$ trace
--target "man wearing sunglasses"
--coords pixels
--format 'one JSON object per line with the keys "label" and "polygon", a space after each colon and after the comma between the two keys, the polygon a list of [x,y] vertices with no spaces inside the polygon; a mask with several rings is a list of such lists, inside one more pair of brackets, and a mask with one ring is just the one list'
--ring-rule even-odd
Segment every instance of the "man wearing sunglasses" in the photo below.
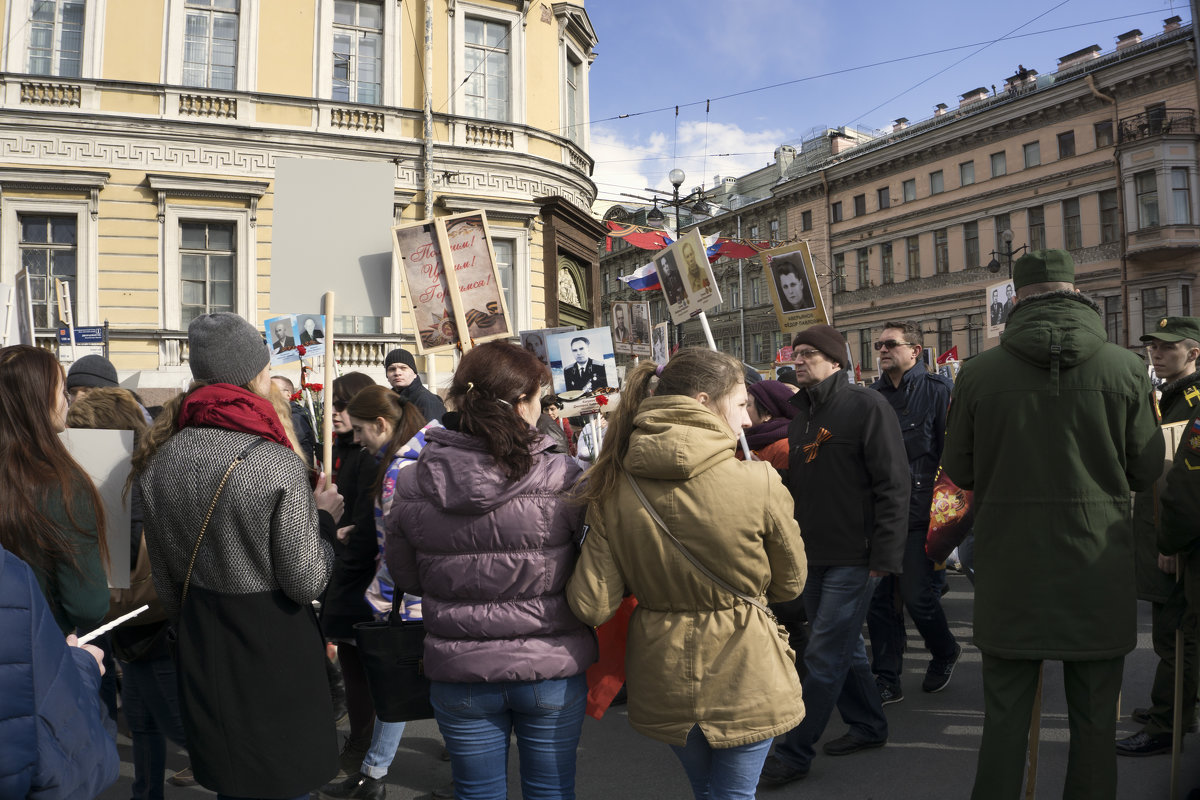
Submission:
{"label": "man wearing sunglasses", "polygon": [[1100,307],[1074,289],[1074,262],[1066,250],[1036,250],[1019,258],[1012,272],[1018,298],[997,346],[965,362],[953,390],[942,463],[948,478],[975,493],[975,563],[974,642],[982,654],[984,723],[972,798],[1018,797],[1022,790],[1035,696],[1044,660],[1061,661],[1071,735],[1063,797],[1115,800],[1117,780],[1115,736],[1124,659],[1138,641],[1130,492],[1148,490],[1163,470],[1164,443],[1145,366],[1137,355],[1108,341]]}
{"label": "man wearing sunglasses", "polygon": [[928,372],[921,358],[922,351],[920,326],[910,321],[888,321],[874,345],[883,375],[870,387],[881,393],[898,417],[904,441],[911,481],[907,534],[901,575],[883,577],[873,598],[867,619],[872,655],[872,667],[883,705],[903,700],[901,681],[903,652],[907,640],[903,609],[907,608],[932,657],[921,688],[927,692],[940,692],[949,682],[962,649],[950,631],[942,606],[933,563],[924,553],[934,482],[943,447],[946,413],[953,384],[940,374]]}

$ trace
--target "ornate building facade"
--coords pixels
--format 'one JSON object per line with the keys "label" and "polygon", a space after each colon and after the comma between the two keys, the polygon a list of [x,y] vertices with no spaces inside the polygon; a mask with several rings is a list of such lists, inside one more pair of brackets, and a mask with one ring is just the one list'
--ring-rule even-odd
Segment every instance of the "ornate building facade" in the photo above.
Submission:
{"label": "ornate building facade", "polygon": [[[186,320],[202,311],[231,310],[257,324],[272,313],[298,310],[269,308],[275,161],[290,156],[384,163],[394,168],[393,218],[398,222],[482,208],[486,211],[515,328],[538,327],[556,320],[560,280],[589,308],[595,273],[596,224],[575,209],[590,207],[595,195],[588,146],[588,74],[597,38],[581,2],[536,3],[520,0],[9,0],[3,4],[4,36],[0,101],[0,282],[24,267],[30,272],[39,339],[49,342],[58,313],[52,288],[55,276],[71,281],[77,325],[109,324],[110,354],[122,377],[138,387],[179,387],[187,377]],[[414,338],[395,280],[391,316],[337,318],[342,369],[379,369],[386,349]]]}

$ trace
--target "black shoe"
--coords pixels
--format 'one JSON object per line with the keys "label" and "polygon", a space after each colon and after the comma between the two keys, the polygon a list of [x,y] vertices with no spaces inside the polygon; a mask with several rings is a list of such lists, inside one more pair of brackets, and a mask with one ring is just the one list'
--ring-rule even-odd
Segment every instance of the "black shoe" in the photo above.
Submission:
{"label": "black shoe", "polygon": [[[1144,726],[1150,723],[1150,709],[1144,708],[1135,708],[1130,714],[1130,721]],[[1200,721],[1193,719],[1186,729],[1185,733],[1195,733],[1200,731]]]}
{"label": "black shoe", "polygon": [[841,737],[826,743],[823,747],[823,751],[830,756],[842,756],[852,754],[861,750],[881,747],[886,744],[886,739],[877,741],[862,740],[849,732]]}
{"label": "black shoe", "polygon": [[939,692],[947,686],[962,652],[961,646],[956,644],[954,653],[951,659],[945,661],[937,659],[931,661],[921,688],[926,692],[931,693]]}
{"label": "black shoe", "polygon": [[763,766],[758,784],[759,788],[769,788],[780,787],[792,782],[806,778],[809,770],[802,770],[788,766],[774,755],[770,755],[766,759]]}
{"label": "black shoe", "polygon": [[382,780],[372,778],[361,773],[357,773],[343,781],[330,783],[318,790],[319,797],[331,800],[383,800],[386,796],[386,787]]}
{"label": "black shoe", "polygon": [[435,800],[454,800],[455,796],[454,785],[453,780],[446,785],[436,788],[431,793],[431,797]]}
{"label": "black shoe", "polygon": [[1143,731],[1128,737],[1116,741],[1116,753],[1121,756],[1140,757],[1158,755],[1171,752],[1172,746],[1172,734],[1149,735]]}
{"label": "black shoe", "polygon": [[902,701],[905,697],[900,686],[890,686],[881,681],[877,681],[877,687],[879,691],[881,703],[884,706]]}

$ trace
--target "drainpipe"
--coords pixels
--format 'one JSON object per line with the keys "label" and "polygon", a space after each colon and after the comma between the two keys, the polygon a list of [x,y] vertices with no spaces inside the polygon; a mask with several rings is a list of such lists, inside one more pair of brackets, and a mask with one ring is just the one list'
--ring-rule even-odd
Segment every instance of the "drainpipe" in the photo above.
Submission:
{"label": "drainpipe", "polygon": [[1093,96],[1102,101],[1111,104],[1113,113],[1114,159],[1116,175],[1120,253],[1120,274],[1121,288],[1123,340],[1122,346],[1127,346],[1130,341],[1130,321],[1128,275],[1127,248],[1128,241],[1124,198],[1125,196],[1120,157],[1117,147],[1119,134],[1118,104],[1114,96],[1106,95],[1097,88],[1093,74],[1087,74],[1086,83]]}
{"label": "drainpipe", "polygon": [[[742,360],[746,362],[745,317],[745,310],[746,300],[743,282],[743,269],[744,259],[738,258],[738,265],[739,291],[739,311],[740,333]],[[742,217],[739,212],[737,219],[737,237],[739,244],[743,244],[742,239]]]}
{"label": "drainpipe", "polygon": [[821,179],[826,208],[825,227],[826,256],[831,272],[828,312],[828,324],[834,327],[834,313],[837,277],[834,268],[831,235],[830,189],[827,178],[827,170],[821,170]]}
{"label": "drainpipe", "polygon": [[423,138],[423,170],[424,218],[428,220],[433,218],[433,106],[432,91],[433,69],[433,0],[425,0],[425,11],[424,61],[425,79]]}

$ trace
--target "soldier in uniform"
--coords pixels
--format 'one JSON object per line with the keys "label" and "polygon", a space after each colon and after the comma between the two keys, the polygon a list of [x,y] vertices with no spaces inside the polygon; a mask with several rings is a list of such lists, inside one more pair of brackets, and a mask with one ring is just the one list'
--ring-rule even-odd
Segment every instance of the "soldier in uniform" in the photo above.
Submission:
{"label": "soldier in uniform", "polygon": [[[1176,579],[1177,558],[1160,553],[1157,544],[1159,510],[1156,506],[1156,491],[1137,492],[1134,509],[1135,552],[1138,598],[1152,603],[1152,643],[1159,660],[1151,690],[1149,708],[1134,708],[1130,719],[1143,725],[1142,730],[1116,742],[1117,754],[1124,756],[1148,756],[1168,753],[1172,750],[1175,671],[1181,666],[1176,661],[1175,630],[1184,629],[1183,665],[1184,730],[1195,724],[1198,675],[1196,615],[1188,613],[1183,587]],[[1186,421],[1200,409],[1200,372],[1196,369],[1200,355],[1200,317],[1165,317],[1140,339],[1147,344],[1147,354],[1158,378],[1163,381],[1159,406],[1163,425]]]}

